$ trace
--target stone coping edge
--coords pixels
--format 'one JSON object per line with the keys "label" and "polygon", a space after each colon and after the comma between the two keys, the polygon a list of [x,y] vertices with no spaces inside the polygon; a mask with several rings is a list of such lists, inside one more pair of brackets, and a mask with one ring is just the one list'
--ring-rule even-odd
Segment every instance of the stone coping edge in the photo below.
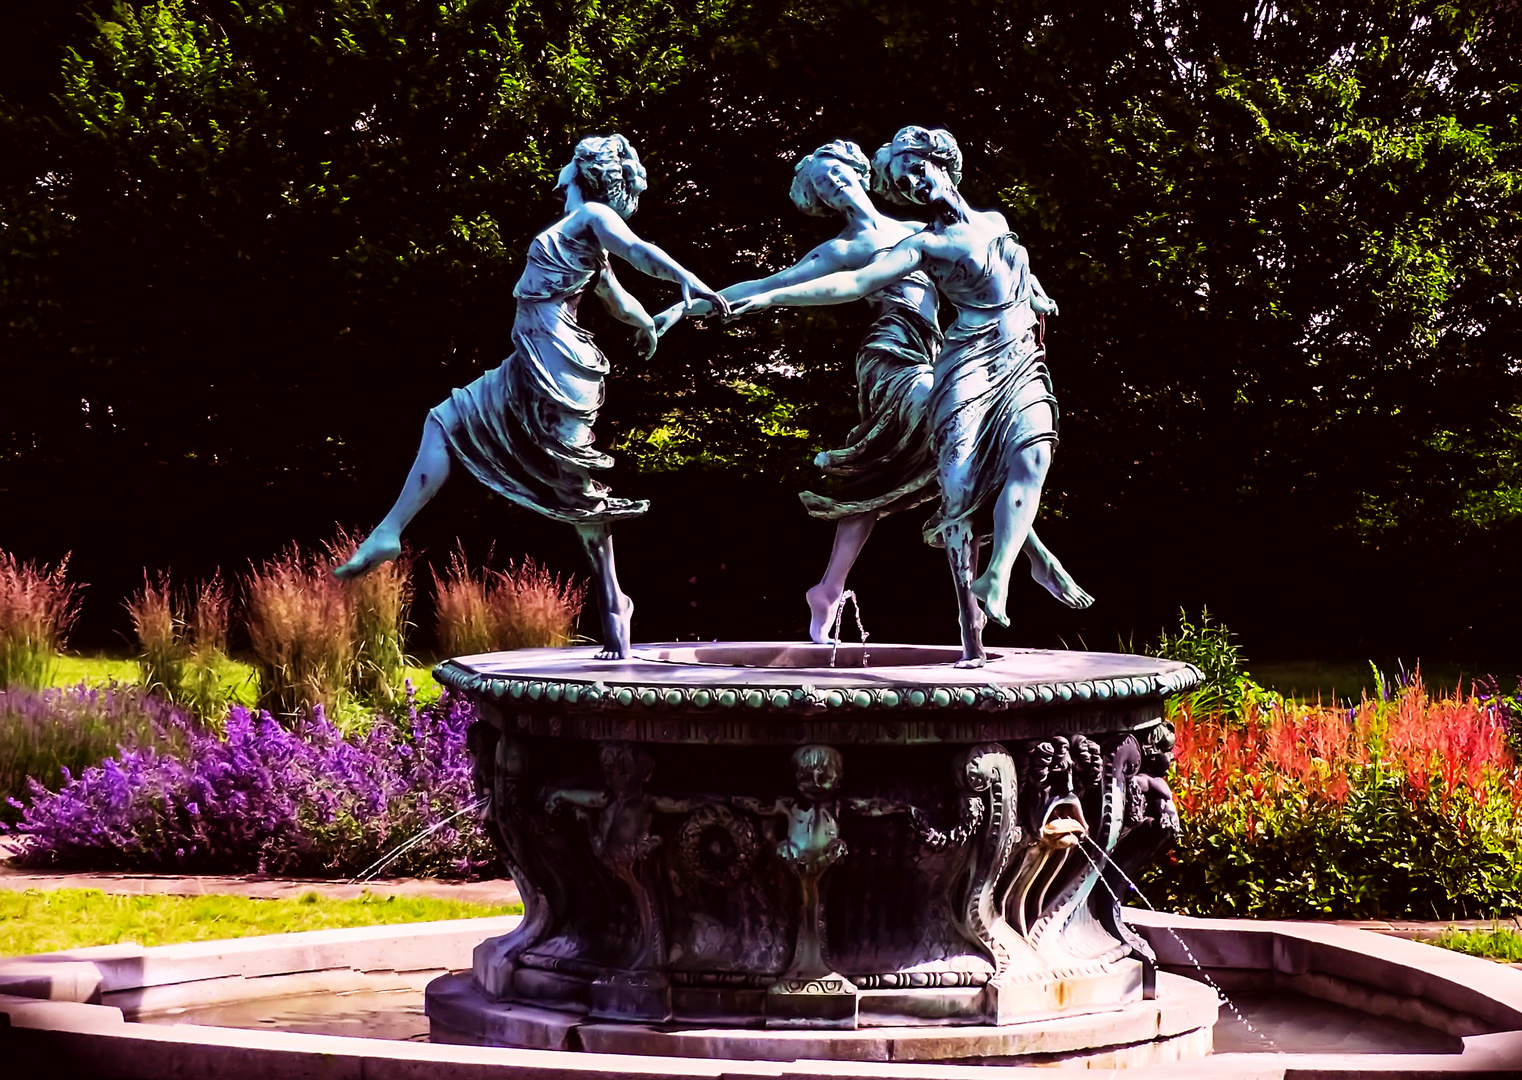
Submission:
{"label": "stone coping edge", "polygon": [[485,918],[382,925],[196,942],[146,948],[128,943],[0,960],[0,995],[60,1002],[99,1003],[105,995],[233,976],[253,978],[343,969],[367,972],[470,969],[472,951],[482,940],[510,932],[521,920],[520,914]]}
{"label": "stone coping edge", "polygon": [[475,988],[468,973],[442,975],[428,984],[425,1010],[436,1034],[453,1043],[688,1058],[789,1061],[798,1059],[897,1062],[1042,1064],[1058,1055],[1130,1068],[1167,1060],[1190,1060],[1209,1052],[1211,1029],[1218,1019],[1219,999],[1206,984],[1164,971],[1158,975],[1157,996],[1110,1007],[1097,1006],[1060,1015],[1031,1017],[1003,1025],[870,1025],[848,1030],[821,1030],[609,1022],[510,1003],[490,1002]]}
{"label": "stone coping edge", "polygon": [[[119,1010],[105,1006],[0,997],[0,1051],[18,1076],[99,1077],[114,1080],[393,1080],[756,1080],[989,1080],[993,1077],[1046,1077],[1095,1073],[1083,1068],[814,1061],[767,1062],[692,1058],[658,1058],[565,1051],[505,1049],[183,1025],[161,1026],[126,1023]],[[1522,1031],[1466,1038],[1464,1052],[1457,1055],[1269,1055],[1233,1054],[1126,1070],[1123,1075],[1134,1080],[1317,1080],[1335,1077],[1362,1080],[1453,1074],[1469,1077],[1516,1077],[1522,1057]]]}
{"label": "stone coping edge", "polygon": [[[1239,982],[1243,976],[1258,975],[1259,981],[1364,1011],[1424,1024],[1462,1037],[1522,1030],[1522,969],[1415,941],[1347,926],[1311,922],[1202,918],[1125,908],[1124,919],[1144,935],[1165,967],[1187,973],[1199,967],[1217,978],[1223,973]],[[1518,1057],[1518,1075],[1522,1077],[1522,1057]]]}
{"label": "stone coping edge", "polygon": [[[995,711],[1131,699],[1159,699],[1195,688],[1203,675],[1191,665],[1179,665],[1176,671],[1148,675],[999,686],[993,677],[970,686],[965,680],[954,684],[914,681],[891,687],[819,687],[815,683],[832,675],[813,669],[765,669],[773,676],[761,685],[728,682],[711,688],[664,684],[609,674],[609,678],[526,677],[518,678],[480,673],[461,660],[444,660],[431,671],[434,679],[445,687],[498,702],[564,702],[582,709],[633,708],[649,709],[672,708],[722,711],[736,708],[797,713],[816,713],[832,710],[903,709],[967,709]],[[700,669],[732,677],[762,669],[713,666]],[[649,661],[652,673],[671,666]],[[841,669],[837,679],[851,669]]]}

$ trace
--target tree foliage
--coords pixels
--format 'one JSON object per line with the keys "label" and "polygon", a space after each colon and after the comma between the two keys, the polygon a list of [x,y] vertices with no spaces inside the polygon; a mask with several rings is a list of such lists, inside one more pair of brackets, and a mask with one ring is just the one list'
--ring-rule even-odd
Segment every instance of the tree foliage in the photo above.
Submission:
{"label": "tree foliage", "polygon": [[[383,506],[423,408],[506,353],[513,283],[526,240],[556,212],[549,180],[577,134],[618,127],[639,145],[653,180],[635,226],[716,285],[782,267],[829,234],[830,224],[799,216],[785,197],[793,160],[827,138],[852,137],[871,150],[905,122],[944,124],[962,141],[973,203],[1004,208],[1063,313],[1047,327],[1064,434],[1044,511],[1110,589],[1112,620],[1142,625],[1203,598],[1250,632],[1240,606],[1287,581],[1355,579],[1354,595],[1396,565],[1366,556],[1400,548],[1408,570],[1462,538],[1504,577],[1499,545],[1522,513],[1519,263],[1522,259],[1522,9],[1513,1],[1368,0],[1357,3],[1049,0],[614,0],[610,2],[161,0],[25,14],[0,81],[0,326],[12,393],[3,398],[6,468],[16,475],[108,456],[149,472],[165,461],[192,478],[229,470],[241,489],[286,483],[291,471],[346,478],[355,506]],[[722,492],[743,478],[789,493],[817,479],[809,459],[854,423],[851,358],[864,315],[844,308],[786,312],[726,327],[678,327],[650,365],[638,364],[611,327],[589,315],[617,369],[598,435],[623,453],[622,490],[672,471],[691,491]],[[1166,557],[1217,593],[1140,597],[1132,582]],[[1232,600],[1240,563],[1279,563]],[[1437,596],[1452,582],[1435,571],[1418,586]],[[633,281],[652,307],[671,290]],[[1522,591],[1509,577],[1481,606]]]}

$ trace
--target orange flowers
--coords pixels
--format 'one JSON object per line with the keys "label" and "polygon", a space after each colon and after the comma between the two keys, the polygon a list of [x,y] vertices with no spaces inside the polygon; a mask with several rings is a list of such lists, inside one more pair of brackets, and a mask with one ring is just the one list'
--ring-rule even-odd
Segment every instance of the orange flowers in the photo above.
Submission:
{"label": "orange flowers", "polygon": [[1248,797],[1260,802],[1267,792],[1294,792],[1309,800],[1341,805],[1360,783],[1395,780],[1417,799],[1434,790],[1445,803],[1462,787],[1479,803],[1498,790],[1516,802],[1522,802],[1522,775],[1508,743],[1505,712],[1492,700],[1456,692],[1434,700],[1429,697],[1418,675],[1391,701],[1366,700],[1349,709],[1288,701],[1244,722],[1216,714],[1197,719],[1186,706],[1175,716],[1177,797],[1186,814],[1193,806],[1218,804],[1228,797]]}

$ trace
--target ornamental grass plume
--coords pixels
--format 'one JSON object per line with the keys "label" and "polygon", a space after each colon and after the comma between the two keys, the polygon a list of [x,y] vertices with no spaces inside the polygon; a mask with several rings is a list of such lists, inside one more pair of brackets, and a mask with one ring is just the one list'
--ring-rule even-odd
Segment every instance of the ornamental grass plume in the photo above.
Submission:
{"label": "ornamental grass plume", "polygon": [[149,691],[159,690],[172,700],[179,700],[186,667],[187,651],[184,635],[184,621],[173,601],[168,574],[162,571],[154,578],[150,578],[145,568],[142,588],[125,603],[138,644],[138,662],[142,685]]}
{"label": "ornamental grass plume", "polygon": [[456,550],[451,553],[444,578],[433,572],[437,643],[445,656],[470,655],[492,651],[497,646],[494,616],[490,602],[487,577],[470,569],[462,544],[457,544]]}
{"label": "ornamental grass plume", "polygon": [[196,588],[188,616],[189,653],[183,685],[184,700],[204,721],[224,715],[229,695],[222,673],[227,666],[231,603],[219,568],[209,580],[201,581]]}
{"label": "ornamental grass plume", "polygon": [[439,647],[449,656],[469,655],[503,649],[564,646],[574,639],[574,628],[585,600],[586,584],[553,574],[530,558],[509,565],[507,571],[475,573],[470,568],[461,547],[451,554],[445,578],[434,575]]}
{"label": "ornamental grass plume", "polygon": [[0,689],[14,686],[38,689],[48,683],[58,655],[79,612],[78,592],[83,586],[67,581],[68,553],[53,567],[35,562],[25,562],[0,549]]}
{"label": "ornamental grass plume", "polygon": [[489,602],[500,647],[510,649],[540,647],[559,647],[569,644],[574,636],[574,629],[585,599],[586,585],[569,578],[563,580],[526,557],[523,562],[497,574],[494,593]]}
{"label": "ornamental grass plume", "polygon": [[301,709],[321,705],[334,710],[348,702],[350,670],[355,654],[347,596],[344,585],[332,576],[326,557],[309,557],[294,542],[274,558],[252,568],[244,581],[247,626],[256,672],[260,682],[260,706],[284,717],[294,717]]}
{"label": "ornamental grass plume", "polygon": [[[354,666],[350,676],[351,686],[361,700],[377,705],[399,704],[410,659],[406,651],[408,620],[412,599],[412,573],[413,557],[405,548],[400,557],[384,563],[345,584],[354,648]],[[359,538],[340,526],[334,538],[326,544],[328,557],[335,565],[348,561],[358,546]]]}
{"label": "ornamental grass plume", "polygon": [[1522,772],[1508,742],[1508,717],[1498,700],[1458,691],[1433,699],[1426,691],[1418,672],[1390,701],[1364,699],[1354,708],[1283,702],[1247,721],[1221,712],[1202,714],[1186,707],[1175,716],[1175,765],[1170,777],[1184,830],[1170,861],[1149,871],[1155,903],[1198,914],[1286,917],[1480,917],[1498,910],[1522,910]]}
{"label": "ornamental grass plume", "polygon": [[225,711],[229,695],[222,679],[226,667],[230,604],[219,569],[210,580],[199,582],[188,597],[174,589],[167,571],[151,578],[145,569],[143,588],[125,603],[138,643],[138,660],[143,688],[161,693],[169,700],[189,706],[202,720],[217,721]]}

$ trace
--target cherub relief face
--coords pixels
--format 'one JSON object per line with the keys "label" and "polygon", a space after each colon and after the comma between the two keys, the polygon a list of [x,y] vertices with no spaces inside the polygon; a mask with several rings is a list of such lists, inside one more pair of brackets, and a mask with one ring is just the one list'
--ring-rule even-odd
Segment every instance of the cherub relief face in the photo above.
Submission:
{"label": "cherub relief face", "polygon": [[795,781],[800,794],[812,801],[819,801],[830,798],[838,785],[843,771],[843,764],[840,754],[831,747],[816,745],[802,747],[794,755]]}

